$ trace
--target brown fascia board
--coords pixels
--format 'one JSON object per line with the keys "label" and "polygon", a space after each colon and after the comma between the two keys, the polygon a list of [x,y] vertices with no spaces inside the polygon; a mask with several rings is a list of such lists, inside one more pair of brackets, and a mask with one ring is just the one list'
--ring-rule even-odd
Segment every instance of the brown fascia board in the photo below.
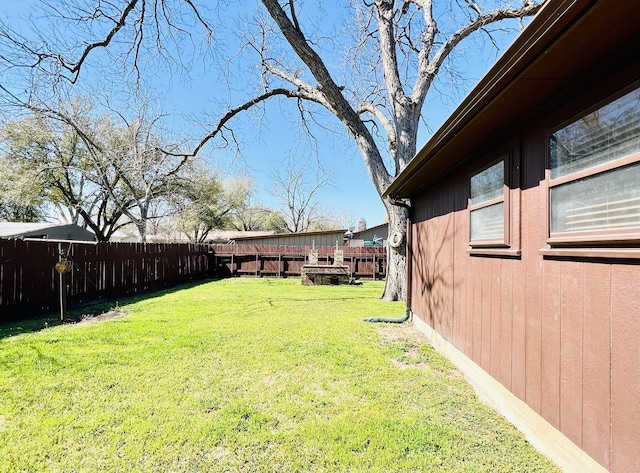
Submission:
{"label": "brown fascia board", "polygon": [[[545,50],[571,25],[598,0],[549,0],[495,64],[468,95],[389,187],[384,194],[385,197],[407,197],[416,190],[430,182],[449,168],[455,166],[459,159],[464,158],[459,154],[470,144],[469,137],[461,138],[457,146],[452,146],[452,142],[475,120],[476,131],[469,131],[471,136],[478,136],[485,132],[495,132],[495,126],[490,125],[500,111],[506,111],[510,101],[507,93],[509,88],[515,94],[518,88],[515,83],[529,67],[544,55]],[[554,88],[563,80],[560,76],[535,79],[534,92],[549,87]],[[533,97],[521,95],[519,98],[524,101]]]}

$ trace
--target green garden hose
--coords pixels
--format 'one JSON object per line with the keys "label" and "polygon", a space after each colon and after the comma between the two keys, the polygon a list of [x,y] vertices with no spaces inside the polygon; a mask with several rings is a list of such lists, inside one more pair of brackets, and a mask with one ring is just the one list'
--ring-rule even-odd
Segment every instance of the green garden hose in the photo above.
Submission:
{"label": "green garden hose", "polygon": [[410,319],[411,315],[411,310],[407,307],[402,317],[395,318],[387,317],[373,317],[365,318],[364,321],[374,323],[403,323]]}

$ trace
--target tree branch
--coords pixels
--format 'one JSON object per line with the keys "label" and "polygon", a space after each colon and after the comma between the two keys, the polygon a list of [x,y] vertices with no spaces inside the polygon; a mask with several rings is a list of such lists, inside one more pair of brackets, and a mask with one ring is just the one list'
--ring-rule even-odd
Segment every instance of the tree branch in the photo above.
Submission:
{"label": "tree branch", "polygon": [[326,99],[324,95],[316,88],[307,82],[301,80],[295,75],[289,74],[277,68],[266,61],[263,61],[263,65],[267,71],[276,76],[293,85],[298,88],[297,92],[301,94],[299,97],[322,105],[330,111],[335,113],[330,103]]}
{"label": "tree branch", "polygon": [[399,105],[403,103],[406,97],[402,88],[402,84],[398,68],[398,61],[396,53],[396,46],[394,22],[394,0],[377,0],[375,3],[379,35],[380,51],[382,67],[384,72],[384,78],[393,113],[395,117],[398,112]]}
{"label": "tree branch", "polygon": [[60,66],[66,69],[73,74],[72,84],[76,82],[81,68],[83,64],[93,49],[107,47],[119,31],[125,26],[127,18],[135,8],[140,0],[130,0],[126,7],[124,8],[120,17],[116,24],[109,32],[103,40],[92,43],[86,46],[80,56],[79,60],[74,63],[69,63],[61,56],[57,54],[57,59]]}
{"label": "tree branch", "polygon": [[395,162],[397,147],[397,138],[395,129],[393,124],[385,114],[377,107],[370,103],[363,104],[358,108],[357,113],[361,115],[368,113],[377,119],[386,131],[389,150],[391,157]]}
{"label": "tree branch", "polygon": [[471,34],[481,29],[488,24],[495,23],[507,19],[521,18],[533,15],[539,11],[542,7],[546,0],[539,3],[527,2],[521,8],[511,9],[498,9],[478,16],[451,35],[447,39],[429,62],[421,56],[420,66],[417,80],[411,95],[412,101],[418,104],[422,104],[433,80],[437,74],[443,63],[457,45]]}
{"label": "tree branch", "polygon": [[272,97],[279,96],[283,96],[291,98],[300,98],[308,100],[312,100],[312,98],[302,91],[297,91],[281,88],[277,88],[266,92],[236,107],[231,109],[226,113],[222,117],[215,126],[214,129],[205,135],[196,146],[192,152],[188,153],[179,153],[166,150],[162,150],[163,153],[172,156],[182,156],[186,158],[197,155],[200,150],[211,140],[217,136],[226,126],[229,121],[241,112],[245,111],[258,104]]}
{"label": "tree branch", "polygon": [[277,0],[262,0],[263,4],[296,54],[305,64],[318,83],[317,89],[331,106],[331,110],[349,131],[356,141],[377,191],[382,194],[391,181],[391,176],[385,166],[381,155],[372,136],[364,123],[342,93],[342,88],[337,85],[319,55],[314,51],[306,40],[303,34],[287,16]]}

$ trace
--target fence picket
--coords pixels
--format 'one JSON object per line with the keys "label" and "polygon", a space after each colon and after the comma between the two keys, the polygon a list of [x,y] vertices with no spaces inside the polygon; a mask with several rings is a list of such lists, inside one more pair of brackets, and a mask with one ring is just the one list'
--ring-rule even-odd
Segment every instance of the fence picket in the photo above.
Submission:
{"label": "fence picket", "polygon": [[[209,271],[209,246],[204,244],[174,244],[100,243],[64,242],[63,247],[69,250],[69,259],[72,263],[72,270],[67,274],[69,304],[80,303],[120,295],[129,294],[180,281],[189,278],[205,276]],[[28,314],[56,310],[58,305],[58,274],[53,267],[59,260],[59,242],[43,240],[0,239],[0,322]]]}
{"label": "fence picket", "polygon": [[[244,245],[222,245],[159,243],[100,243],[64,242],[63,247],[68,250],[73,269],[67,276],[69,305],[134,293],[177,282],[184,279],[204,276],[215,270],[235,275],[299,277],[302,266],[307,263],[310,246]],[[59,277],[53,266],[59,261],[59,242],[43,240],[0,239],[0,322],[26,314],[57,310],[59,293],[58,284]],[[349,267],[354,277],[382,279],[386,276],[386,251],[381,247],[339,247],[343,253],[345,265]],[[321,246],[317,247],[320,264],[333,264],[335,246]]]}

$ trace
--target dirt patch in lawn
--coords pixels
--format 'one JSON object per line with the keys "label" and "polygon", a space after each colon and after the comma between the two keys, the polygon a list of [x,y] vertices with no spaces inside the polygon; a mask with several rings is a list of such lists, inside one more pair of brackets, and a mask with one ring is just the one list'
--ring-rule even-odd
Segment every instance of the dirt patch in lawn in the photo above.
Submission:
{"label": "dirt patch in lawn", "polygon": [[409,322],[405,322],[400,324],[383,324],[377,325],[377,331],[384,345],[389,344],[411,342],[417,345],[423,344],[428,342],[427,338],[417,329],[413,323]]}
{"label": "dirt patch in lawn", "polygon": [[401,324],[382,324],[376,328],[380,337],[382,346],[393,348],[392,362],[397,366],[401,368],[406,368],[410,367],[428,369],[428,364],[424,358],[422,351],[422,347],[428,342],[427,338],[410,322],[406,322]]}
{"label": "dirt patch in lawn", "polygon": [[124,316],[126,312],[119,310],[110,310],[110,311],[98,314],[82,314],[76,323],[93,323],[108,320],[120,318]]}
{"label": "dirt patch in lawn", "polygon": [[435,370],[452,379],[459,379],[463,376],[452,363],[434,349],[427,337],[423,334],[410,322],[399,324],[382,324],[376,328],[382,346],[388,350],[389,358],[394,365],[401,369],[416,368],[427,370]]}

